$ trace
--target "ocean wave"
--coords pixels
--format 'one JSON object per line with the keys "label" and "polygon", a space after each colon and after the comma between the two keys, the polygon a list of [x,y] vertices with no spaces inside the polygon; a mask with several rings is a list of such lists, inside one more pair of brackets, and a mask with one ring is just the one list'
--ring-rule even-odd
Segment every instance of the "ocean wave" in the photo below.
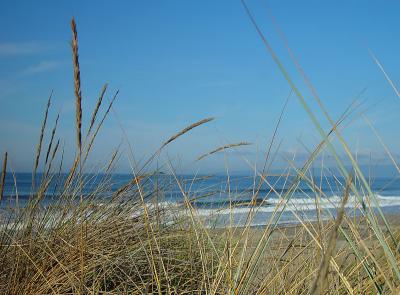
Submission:
{"label": "ocean wave", "polygon": [[[314,198],[293,198],[288,201],[282,199],[272,198],[265,201],[267,205],[255,206],[245,206],[226,208],[196,208],[197,215],[203,215],[207,216],[211,215],[240,214],[247,214],[251,211],[259,213],[270,213],[283,210],[288,211],[307,211],[316,210],[317,208],[326,209],[336,209],[342,201],[342,197],[336,196],[332,196],[327,198],[319,198],[318,200]],[[376,207],[374,201],[369,197],[364,196],[362,202],[355,196],[350,196],[348,201],[345,207],[348,209],[354,208],[355,209],[365,206]],[[391,207],[400,206],[400,196],[387,196],[375,195],[377,201],[380,207]]]}

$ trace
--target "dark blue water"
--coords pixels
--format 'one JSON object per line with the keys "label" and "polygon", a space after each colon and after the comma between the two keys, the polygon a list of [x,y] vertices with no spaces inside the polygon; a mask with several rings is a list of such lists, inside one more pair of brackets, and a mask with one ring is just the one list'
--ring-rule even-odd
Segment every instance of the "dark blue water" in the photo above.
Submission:
{"label": "dark blue water", "polygon": [[[341,178],[324,178],[314,177],[313,185],[306,181],[300,181],[295,190],[291,187],[294,181],[294,177],[278,176],[268,176],[265,181],[260,181],[260,177],[244,176],[204,176],[182,175],[178,176],[179,186],[175,177],[171,175],[161,174],[147,178],[142,184],[148,192],[157,191],[162,191],[164,200],[170,202],[182,202],[185,195],[198,207],[225,207],[227,203],[241,205],[255,198],[259,201],[267,199],[278,199],[286,194],[289,190],[293,191],[292,198],[312,198],[318,195],[318,190],[322,191],[326,197],[341,196],[344,190],[345,180]],[[131,181],[133,176],[128,174],[114,174],[110,176],[91,174],[85,174],[83,184],[80,191],[84,196],[96,192],[105,197],[110,196],[123,186]],[[4,191],[5,199],[14,199],[17,195],[20,201],[29,199],[33,192],[39,187],[42,180],[42,174],[37,174],[35,183],[32,187],[32,175],[28,173],[18,173],[14,175],[7,173]],[[376,194],[383,197],[400,197],[400,178],[377,178],[369,180],[372,191]],[[47,198],[56,198],[62,191],[67,175],[63,174],[54,176],[47,189],[46,194]],[[102,189],[98,190],[99,183],[106,183]],[[359,186],[356,180],[355,185]]]}

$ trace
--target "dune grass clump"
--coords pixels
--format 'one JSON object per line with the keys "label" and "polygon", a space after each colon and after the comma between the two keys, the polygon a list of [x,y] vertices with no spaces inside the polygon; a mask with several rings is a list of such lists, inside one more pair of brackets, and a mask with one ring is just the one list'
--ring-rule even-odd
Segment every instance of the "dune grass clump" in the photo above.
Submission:
{"label": "dune grass clump", "polygon": [[163,223],[164,213],[160,210],[149,210],[144,214],[142,204],[129,201],[103,203],[96,206],[94,197],[89,201],[61,201],[45,209],[34,212],[27,210],[18,215],[19,220],[10,220],[1,234],[2,247],[0,252],[1,280],[0,288],[3,294],[100,294],[104,293],[127,294],[167,293],[205,288],[207,277],[201,269],[207,269],[212,276],[212,253],[211,248],[201,234],[196,239],[192,230],[178,221],[167,224]]}
{"label": "dune grass clump", "polygon": [[[279,178],[285,182],[285,190],[278,190],[268,176],[273,144],[282,115],[280,115],[270,144],[267,148],[265,163],[261,171],[253,167],[255,180],[249,190],[252,194],[244,224],[237,226],[233,219],[235,205],[229,204],[230,220],[221,228],[200,214],[193,204],[204,195],[189,193],[182,179],[170,168],[175,187],[179,189],[182,201],[181,205],[166,205],[163,196],[171,190],[171,184],[163,181],[158,171],[150,171],[151,164],[169,144],[192,130],[210,122],[214,118],[207,118],[191,124],[166,140],[142,166],[133,165],[131,179],[116,188],[111,174],[121,151],[117,148],[103,168],[93,174],[86,173],[87,161],[96,139],[118,95],[118,91],[112,96],[101,118],[98,117],[107,93],[108,84],[101,89],[85,134],[82,122],[83,116],[78,47],[77,28],[73,19],[71,25],[73,35],[72,48],[76,113],[76,151],[71,167],[64,168],[64,149],[57,131],[59,116],[55,119],[46,152],[43,147],[53,92],[49,97],[39,137],[32,177],[32,192],[26,205],[19,206],[18,190],[13,197],[13,207],[1,206],[0,223],[0,294],[333,294],[400,294],[400,238],[399,223],[389,219],[378,207],[373,206],[378,202],[340,132],[343,122],[353,112],[351,107],[335,122],[328,116],[332,128],[325,132],[275,54],[245,5],[246,10],[267,48],[323,138],[300,168],[290,161],[287,170]],[[325,148],[337,156],[337,148],[331,144],[332,136],[337,136],[353,167],[351,171],[345,169],[341,157],[335,157],[343,181],[321,166],[320,181],[310,171],[310,167]],[[318,220],[309,220],[296,210],[293,195],[306,186],[304,196],[314,201]],[[318,182],[329,177],[334,180],[329,184],[342,191],[340,204],[332,209],[321,207],[321,202],[330,200],[327,191],[322,191]],[[276,194],[278,200],[269,218],[262,227],[252,227],[255,216],[267,204],[271,194]],[[243,141],[224,145],[200,156],[197,160],[249,144]],[[292,226],[280,226],[281,217],[287,212],[291,213],[298,223]],[[4,158],[0,186],[1,200],[7,168],[7,152]],[[227,193],[232,194],[230,174],[226,174]],[[351,215],[347,207],[349,201],[360,216]],[[95,180],[97,185],[89,190],[83,188]],[[262,185],[269,187],[266,195],[260,191]],[[39,167],[43,167],[42,173],[37,173]],[[67,168],[68,174],[60,173]]]}

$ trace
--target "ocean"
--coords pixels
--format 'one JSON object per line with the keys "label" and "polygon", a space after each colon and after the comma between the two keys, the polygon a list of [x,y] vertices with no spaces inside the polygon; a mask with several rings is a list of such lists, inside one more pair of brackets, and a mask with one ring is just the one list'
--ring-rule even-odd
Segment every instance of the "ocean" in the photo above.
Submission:
{"label": "ocean", "polygon": [[[157,192],[157,199],[162,206],[178,207],[183,205],[185,200],[189,200],[197,215],[203,218],[211,226],[242,226],[249,222],[249,212],[252,217],[250,222],[251,226],[262,226],[271,222],[283,224],[297,223],[301,221],[315,221],[318,213],[322,219],[334,216],[343,196],[346,181],[339,177],[322,177],[318,175],[312,177],[312,182],[303,180],[293,189],[294,177],[278,176],[268,176],[260,185],[260,177],[238,175],[229,177],[217,175],[178,175],[179,186],[175,177],[171,175],[160,174],[146,179],[143,185],[145,192]],[[360,215],[363,207],[370,207],[374,210],[380,209],[387,214],[400,214],[400,178],[378,177],[368,180],[375,199],[378,203],[374,203],[357,179],[354,183],[360,193],[358,197],[352,192],[346,206],[348,214]],[[32,175],[28,173],[16,173],[15,175],[7,174],[1,208],[4,209],[17,206],[24,207],[32,194]],[[98,200],[107,199],[121,187],[132,179],[132,175],[126,174],[114,174],[106,178],[106,185],[99,190],[99,183],[104,183],[105,175],[85,174],[81,192],[84,197],[96,191],[99,196]],[[57,199],[67,175],[61,175],[50,182],[45,197],[42,202],[43,206],[49,205]],[[37,174],[35,187],[39,186],[42,174]],[[148,202],[154,202],[154,198],[148,198]],[[316,210],[316,203],[321,210]]]}

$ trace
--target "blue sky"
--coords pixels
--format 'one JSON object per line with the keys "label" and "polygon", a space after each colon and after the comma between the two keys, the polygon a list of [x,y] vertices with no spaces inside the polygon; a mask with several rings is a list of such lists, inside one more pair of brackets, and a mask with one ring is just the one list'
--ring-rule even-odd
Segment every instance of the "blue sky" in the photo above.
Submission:
{"label": "blue sky", "polygon": [[[67,161],[71,160],[74,150],[74,105],[70,43],[71,35],[69,23],[72,16],[76,17],[79,38],[84,118],[86,125],[101,88],[106,81],[110,84],[107,101],[118,88],[120,93],[114,109],[97,141],[91,164],[96,165],[108,157],[122,139],[130,141],[137,160],[145,158],[172,134],[193,122],[209,116],[216,116],[217,120],[196,130],[172,144],[165,153],[183,170],[187,170],[197,156],[220,145],[240,141],[254,142],[253,146],[238,153],[230,153],[229,164],[232,170],[242,171],[248,169],[243,157],[253,160],[257,150],[263,150],[271,137],[275,123],[290,89],[262,44],[239,1],[180,1],[8,1],[3,3],[0,18],[1,32],[0,39],[0,152],[9,151],[12,168],[17,171],[30,171],[45,104],[50,91],[54,88],[54,98],[49,119],[51,127],[58,111],[62,112],[58,136],[64,140]],[[368,48],[374,51],[395,83],[399,80],[400,22],[398,15],[400,3],[396,1],[283,1],[249,0],[248,4],[265,34],[308,101],[321,119],[324,127],[328,127],[312,101],[312,96],[296,70],[271,20],[272,14],[306,73],[314,83],[320,96],[334,118],[338,118],[355,97],[365,88],[361,98],[365,102],[362,109],[367,108],[366,114],[395,155],[400,147],[397,131],[400,102],[369,55]],[[276,140],[281,143],[279,160],[283,166],[282,156],[296,151],[301,155],[303,143],[310,149],[318,143],[318,136],[296,97],[292,95]],[[345,129],[344,133],[352,148],[367,158],[372,154],[376,161],[383,161],[382,147],[360,117]],[[203,172],[224,170],[224,157],[214,156],[195,166]],[[122,159],[119,164],[119,171],[129,171],[129,162]]]}

